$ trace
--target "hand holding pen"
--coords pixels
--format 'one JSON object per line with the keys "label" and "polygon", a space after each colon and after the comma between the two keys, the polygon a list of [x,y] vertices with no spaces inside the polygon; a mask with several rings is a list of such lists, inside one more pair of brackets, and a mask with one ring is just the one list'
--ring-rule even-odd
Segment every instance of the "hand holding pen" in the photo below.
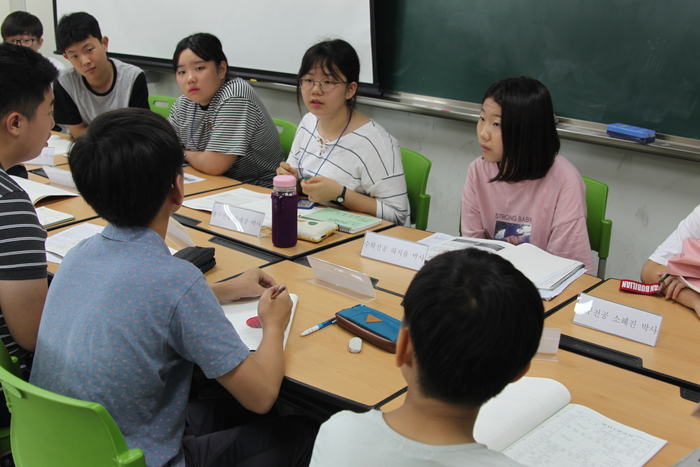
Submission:
{"label": "hand holding pen", "polygon": [[291,314],[293,303],[286,286],[282,284],[278,284],[265,290],[258,305],[258,315],[261,324],[264,331],[278,331],[283,334],[287,327]]}

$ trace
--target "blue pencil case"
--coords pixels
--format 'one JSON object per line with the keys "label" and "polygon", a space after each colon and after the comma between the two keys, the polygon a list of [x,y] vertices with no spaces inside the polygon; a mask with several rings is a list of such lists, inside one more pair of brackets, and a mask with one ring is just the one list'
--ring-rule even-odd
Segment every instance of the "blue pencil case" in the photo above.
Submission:
{"label": "blue pencil case", "polygon": [[341,327],[384,350],[396,354],[396,343],[401,323],[399,320],[367,306],[360,304],[336,313],[337,324]]}

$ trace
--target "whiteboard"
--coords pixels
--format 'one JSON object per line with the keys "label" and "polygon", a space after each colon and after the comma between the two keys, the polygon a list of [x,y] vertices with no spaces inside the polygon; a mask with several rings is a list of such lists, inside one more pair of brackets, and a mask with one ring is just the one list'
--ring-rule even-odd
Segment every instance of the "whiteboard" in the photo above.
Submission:
{"label": "whiteboard", "polygon": [[212,33],[220,39],[230,67],[241,68],[296,75],[304,53],[310,46],[322,40],[340,38],[352,44],[358,53],[361,65],[361,83],[375,83],[372,29],[372,0],[298,0],[294,1],[274,0],[194,0],[54,0],[56,21],[66,14],[85,10],[98,20],[103,35],[109,38],[109,52],[171,61],[177,43],[183,38],[198,31]]}

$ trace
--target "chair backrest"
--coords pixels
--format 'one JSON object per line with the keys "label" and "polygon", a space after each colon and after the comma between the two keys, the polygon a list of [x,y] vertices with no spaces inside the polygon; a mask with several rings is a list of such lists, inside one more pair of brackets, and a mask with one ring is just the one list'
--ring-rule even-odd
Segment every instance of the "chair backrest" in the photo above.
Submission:
{"label": "chair backrest", "polygon": [[17,467],[49,466],[56,467],[65,467],[81,465],[95,467],[112,467],[123,466],[146,467],[144,455],[140,449],[128,449],[120,430],[106,409],[99,404],[61,396],[37,387],[17,377],[3,365],[0,369],[0,380],[7,403],[12,415],[10,431],[11,446],[14,462]]}
{"label": "chair backrest", "polygon": [[428,158],[414,151],[405,148],[401,148],[402,161],[407,187],[409,201],[411,212],[411,224],[415,224],[415,228],[423,230],[427,228],[430,206],[431,197],[426,192],[427,183],[432,163]]}
{"label": "chair backrest", "polygon": [[586,177],[582,177],[586,186],[587,222],[587,227],[591,249],[598,252],[599,259],[598,276],[603,278],[605,267],[605,261],[609,255],[611,239],[612,225],[612,220],[605,219],[607,206],[608,192],[608,186],[601,182]]}
{"label": "chair backrest", "polygon": [[177,98],[167,96],[149,95],[148,100],[149,106],[151,111],[157,113],[165,118],[168,118],[170,114],[172,105],[176,102]]}
{"label": "chair backrest", "polygon": [[283,160],[284,162],[288,158],[297,129],[297,125],[285,120],[274,118],[273,117],[273,121],[278,129],[280,140],[282,147],[284,155]]}

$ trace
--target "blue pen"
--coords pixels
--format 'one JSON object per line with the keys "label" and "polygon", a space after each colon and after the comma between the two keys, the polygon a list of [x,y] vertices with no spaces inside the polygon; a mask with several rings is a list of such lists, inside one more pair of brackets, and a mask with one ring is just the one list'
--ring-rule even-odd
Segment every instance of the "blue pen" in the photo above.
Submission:
{"label": "blue pen", "polygon": [[302,337],[306,336],[323,328],[336,322],[336,318],[332,318],[330,319],[310,328],[301,333],[301,337]]}

